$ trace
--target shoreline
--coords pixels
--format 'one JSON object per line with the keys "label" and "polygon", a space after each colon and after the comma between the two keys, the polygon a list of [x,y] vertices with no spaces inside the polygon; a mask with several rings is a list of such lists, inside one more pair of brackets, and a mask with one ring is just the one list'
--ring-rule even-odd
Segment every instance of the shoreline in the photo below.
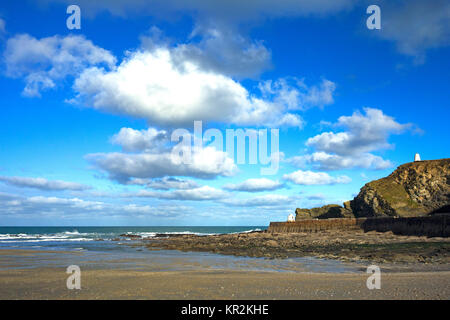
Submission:
{"label": "shoreline", "polygon": [[[57,266],[51,265],[47,255],[51,254],[64,261],[68,257],[83,258],[84,252],[12,249],[14,250],[0,250],[0,256],[4,261],[2,267],[6,267],[5,259],[11,268],[0,268],[0,299],[169,299],[193,300],[212,299],[236,300],[282,299],[448,299],[450,295],[450,268],[448,264],[429,264],[416,262],[395,264],[385,263],[379,264],[381,271],[381,290],[367,290],[366,281],[369,276],[366,272],[367,264],[351,262],[345,262],[355,268],[348,272],[331,272],[287,271],[231,269],[225,266],[217,268],[207,268],[200,260],[195,268],[182,270],[170,270],[168,261],[162,263],[153,258],[146,261],[146,267],[140,270],[129,266],[144,263],[133,258],[123,266],[120,260],[111,260],[100,263],[96,260],[72,260],[75,264],[80,262],[81,274],[81,290],[68,290],[66,286],[67,277],[66,266]],[[32,268],[25,268],[20,263],[15,266],[11,264],[19,259],[31,259],[35,262],[35,257],[44,257],[43,265]],[[146,240],[139,243],[122,244],[136,250],[148,244]],[[151,256],[158,253],[161,249],[151,248],[152,252],[138,251],[144,256]],[[171,264],[179,266],[190,261],[182,260],[179,255]],[[213,254],[212,259],[235,260],[220,254]],[[266,259],[255,262],[286,261],[286,259]],[[195,252],[182,254],[196,260]],[[158,240],[163,242],[169,239],[179,239],[179,236]],[[153,267],[161,263],[159,271]],[[211,236],[202,236],[206,240]]]}
{"label": "shoreline", "polygon": [[[325,231],[314,233],[291,233],[281,234],[260,231],[247,233],[212,235],[167,235],[162,238],[139,238],[132,235],[123,235],[117,245],[118,251],[81,251],[25,249],[0,249],[0,299],[188,299],[193,300],[212,299],[238,300],[282,299],[448,299],[450,295],[450,239],[395,235],[391,232],[335,231]],[[68,276],[65,269],[71,264],[79,265],[81,270],[81,290],[67,290],[66,283]],[[367,267],[374,264],[381,268],[381,290],[369,290],[366,285],[367,277]],[[318,266],[322,263],[326,266],[322,270]],[[308,269],[308,260],[312,267]]]}

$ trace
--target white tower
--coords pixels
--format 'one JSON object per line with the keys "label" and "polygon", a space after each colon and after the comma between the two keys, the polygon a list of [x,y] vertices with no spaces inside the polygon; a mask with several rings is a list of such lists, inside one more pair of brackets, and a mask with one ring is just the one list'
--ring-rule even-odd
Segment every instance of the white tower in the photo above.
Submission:
{"label": "white tower", "polygon": [[294,213],[293,215],[292,213],[288,215],[288,222],[295,222],[295,218]]}
{"label": "white tower", "polygon": [[416,162],[417,161],[421,161],[421,160],[420,156],[417,152],[414,157],[414,161]]}

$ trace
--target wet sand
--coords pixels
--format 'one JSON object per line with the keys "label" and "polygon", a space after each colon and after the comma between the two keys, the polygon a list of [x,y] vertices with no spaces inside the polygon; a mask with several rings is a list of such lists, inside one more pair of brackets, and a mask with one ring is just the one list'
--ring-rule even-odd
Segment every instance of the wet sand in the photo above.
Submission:
{"label": "wet sand", "polygon": [[[406,268],[402,265],[381,265],[381,290],[369,290],[366,285],[366,281],[369,276],[361,265],[355,265],[352,272],[335,273],[329,272],[293,272],[232,270],[228,268],[218,269],[207,269],[200,262],[198,267],[192,270],[172,271],[165,271],[162,264],[160,271],[149,271],[124,268],[121,260],[109,260],[107,265],[95,264],[81,265],[81,290],[69,290],[66,286],[68,275],[65,267],[54,267],[49,264],[38,267],[24,268],[22,262],[29,258],[44,257],[48,254],[61,256],[63,262],[68,257],[80,258],[84,255],[77,252],[60,252],[29,250],[0,250],[0,256],[3,266],[0,270],[0,299],[450,299],[450,272],[447,265],[442,269],[435,269],[436,265],[415,264]],[[186,260],[180,259],[176,262],[180,268]],[[129,259],[132,264],[144,261]],[[410,273],[411,268],[416,271]],[[116,264],[121,266],[115,269]]]}
{"label": "wet sand", "polygon": [[81,290],[67,290],[66,285],[67,274],[62,269],[41,268],[32,270],[14,270],[0,271],[0,299],[448,299],[450,295],[450,272],[394,273],[382,274],[380,290],[369,290],[366,286],[367,274],[334,274],[261,272],[215,271],[200,272],[196,271],[186,272],[147,272],[120,270],[92,270],[82,271]]}

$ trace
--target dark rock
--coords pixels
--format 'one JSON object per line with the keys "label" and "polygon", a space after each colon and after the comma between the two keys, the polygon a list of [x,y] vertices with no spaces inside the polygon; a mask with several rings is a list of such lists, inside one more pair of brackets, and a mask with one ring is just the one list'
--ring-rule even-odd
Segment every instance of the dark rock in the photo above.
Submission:
{"label": "dark rock", "polygon": [[404,164],[400,166],[391,174],[387,177],[367,183],[361,190],[359,194],[350,203],[352,211],[356,217],[388,216],[407,217],[413,217],[420,216],[447,211],[450,205],[450,159],[442,159],[440,160],[421,161]]}
{"label": "dark rock", "polygon": [[296,214],[296,221],[307,219],[316,219],[314,218],[320,219],[337,218],[352,217],[352,212],[349,210],[339,205],[335,204],[331,204],[326,206],[309,209],[305,209],[297,208],[295,212]]}

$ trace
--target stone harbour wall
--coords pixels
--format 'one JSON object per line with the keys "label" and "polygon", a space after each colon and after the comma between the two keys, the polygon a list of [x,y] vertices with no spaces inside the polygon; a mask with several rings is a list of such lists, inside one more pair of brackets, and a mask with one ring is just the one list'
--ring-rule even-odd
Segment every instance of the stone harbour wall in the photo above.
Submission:
{"label": "stone harbour wall", "polygon": [[314,232],[319,232],[323,230],[359,230],[363,228],[364,232],[373,231],[384,232],[391,231],[395,234],[402,235],[409,235],[435,237],[450,237],[450,215],[432,215],[434,216],[402,218],[387,217],[369,218],[341,218],[319,219],[308,219],[292,222],[271,222],[268,229],[269,233],[291,233]]}

